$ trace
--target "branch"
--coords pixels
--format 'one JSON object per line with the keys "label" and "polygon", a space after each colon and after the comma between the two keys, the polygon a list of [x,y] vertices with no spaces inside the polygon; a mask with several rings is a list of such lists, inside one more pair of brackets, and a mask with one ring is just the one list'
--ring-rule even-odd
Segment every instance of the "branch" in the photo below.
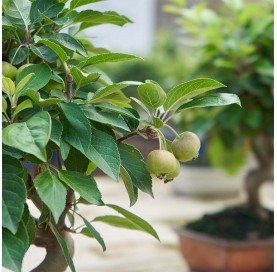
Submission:
{"label": "branch", "polygon": [[132,137],[137,136],[139,135],[137,131],[136,131],[134,132],[133,132],[129,134],[125,135],[125,136],[118,139],[117,138],[117,142],[122,142]]}

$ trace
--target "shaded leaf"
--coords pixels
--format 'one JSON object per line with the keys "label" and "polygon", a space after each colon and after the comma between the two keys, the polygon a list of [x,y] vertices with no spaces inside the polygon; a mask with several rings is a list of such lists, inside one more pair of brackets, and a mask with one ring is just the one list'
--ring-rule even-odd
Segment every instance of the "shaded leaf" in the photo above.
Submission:
{"label": "shaded leaf", "polygon": [[15,110],[12,115],[12,117],[16,116],[17,114],[26,109],[34,107],[33,106],[31,100],[27,99],[28,100],[25,100],[17,106]]}
{"label": "shaded leaf", "polygon": [[40,93],[38,91],[30,90],[26,90],[25,93],[25,95],[31,98],[35,103],[41,107],[44,107],[56,104],[62,101],[58,98],[47,98],[45,99],[41,98]]}

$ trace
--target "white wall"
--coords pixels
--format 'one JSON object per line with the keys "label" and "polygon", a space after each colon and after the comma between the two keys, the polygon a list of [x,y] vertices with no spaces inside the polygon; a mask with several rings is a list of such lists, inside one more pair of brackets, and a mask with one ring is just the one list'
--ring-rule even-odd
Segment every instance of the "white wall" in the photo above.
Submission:
{"label": "white wall", "polygon": [[103,47],[115,52],[134,53],[144,56],[150,52],[154,37],[156,17],[156,0],[109,0],[90,5],[90,8],[101,11],[108,11],[110,10],[115,11],[130,18],[135,23],[127,24],[122,27],[115,26],[110,24],[98,26],[85,30],[88,36],[94,44],[96,46]]}

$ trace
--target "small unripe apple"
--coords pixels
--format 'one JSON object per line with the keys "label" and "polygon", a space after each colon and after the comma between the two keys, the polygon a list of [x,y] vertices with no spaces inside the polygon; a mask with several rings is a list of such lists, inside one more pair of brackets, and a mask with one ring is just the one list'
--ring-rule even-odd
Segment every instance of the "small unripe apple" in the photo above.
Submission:
{"label": "small unripe apple", "polygon": [[146,161],[146,165],[149,172],[159,177],[164,177],[165,175],[170,173],[174,171],[176,167],[176,159],[173,154],[165,150],[155,150],[150,153],[149,154]]}
{"label": "small unripe apple", "polygon": [[175,158],[176,162],[176,165],[174,171],[166,175],[164,182],[166,183],[171,181],[180,174],[181,168],[180,162],[176,159]]}
{"label": "small unripe apple", "polygon": [[175,139],[172,143],[172,151],[174,155],[179,161],[183,162],[190,161],[197,158],[198,156],[199,151],[200,147],[200,141],[197,135],[191,132],[187,131],[182,133],[178,136]]}
{"label": "small unripe apple", "polygon": [[11,78],[9,79],[15,80],[17,73],[17,68],[10,64],[10,63],[3,61],[2,62],[2,74],[6,77]]}

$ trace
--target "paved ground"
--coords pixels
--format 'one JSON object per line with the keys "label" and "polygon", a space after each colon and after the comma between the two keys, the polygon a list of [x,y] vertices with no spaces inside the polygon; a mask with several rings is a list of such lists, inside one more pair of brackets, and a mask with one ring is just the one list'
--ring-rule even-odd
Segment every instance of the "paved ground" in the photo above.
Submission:
{"label": "paved ground", "polygon": [[[121,183],[117,184],[106,178],[99,177],[97,180],[100,188],[103,193],[103,198],[106,203],[113,203],[122,206],[149,221],[157,231],[161,239],[160,243],[146,234],[140,232],[118,229],[99,223],[94,224],[95,228],[99,230],[107,245],[107,251],[102,253],[100,246],[92,239],[79,235],[74,235],[76,252],[74,259],[77,272],[175,272],[189,272],[188,267],[178,251],[178,242],[174,229],[188,221],[199,217],[204,213],[219,210],[226,206],[243,201],[245,197],[244,193],[242,192],[235,196],[213,199],[200,199],[176,196],[172,190],[172,184],[163,185],[158,179],[154,184],[155,200],[145,194],[140,194],[139,200],[133,208],[128,207],[128,199],[127,194]],[[29,271],[39,263],[43,258],[44,250],[32,246],[24,259],[23,272]],[[92,207],[83,205],[79,212],[88,218],[92,218],[99,215],[112,214],[114,213],[106,208]],[[272,183],[268,183],[261,189],[261,194],[265,205],[269,207],[273,207],[273,187]]]}

